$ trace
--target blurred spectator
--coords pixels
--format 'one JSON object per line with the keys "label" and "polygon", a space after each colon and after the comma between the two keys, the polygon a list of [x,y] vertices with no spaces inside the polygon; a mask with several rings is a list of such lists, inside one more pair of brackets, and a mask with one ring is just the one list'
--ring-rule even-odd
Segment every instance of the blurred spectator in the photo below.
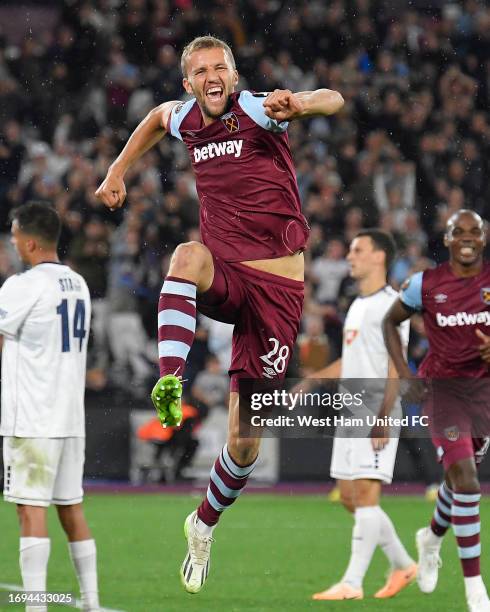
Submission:
{"label": "blurred spectator", "polygon": [[185,481],[191,479],[186,476],[185,471],[190,465],[199,446],[199,442],[196,433],[199,429],[202,416],[197,408],[190,404],[184,399],[182,406],[182,424],[178,427],[172,427],[162,428],[159,418],[155,417],[138,428],[136,433],[138,440],[150,445],[152,451],[150,465],[140,466],[135,475],[139,482],[149,482],[172,483],[176,481]]}
{"label": "blurred spectator", "polygon": [[110,62],[106,76],[108,121],[115,126],[119,126],[124,122],[126,110],[128,106],[129,99],[131,94],[138,84],[138,68],[129,62],[123,52],[118,49],[112,49],[109,60]]}
{"label": "blurred spectator", "polygon": [[112,380],[117,386],[127,388],[135,395],[146,395],[145,381],[153,372],[146,356],[148,339],[145,332],[139,310],[139,299],[144,297],[145,289],[142,283],[143,270],[140,265],[140,255],[141,247],[139,233],[141,229],[141,221],[137,216],[129,215],[126,220],[113,234],[111,244],[111,258],[109,266],[109,284],[108,289],[109,323],[108,327],[109,339],[113,359],[112,372]]}
{"label": "blurred spectator", "polygon": [[398,255],[391,269],[389,277],[390,282],[395,288],[399,288],[404,281],[412,274],[418,271],[422,271],[431,266],[432,262],[423,256],[423,244],[416,240],[409,240],[405,248]]}
{"label": "blurred spectator", "polygon": [[219,408],[226,409],[228,403],[229,385],[228,376],[222,370],[219,359],[214,354],[209,354],[205,361],[205,367],[197,376],[191,388],[191,394],[194,399],[202,403],[210,409]]}
{"label": "blurred spectator", "polygon": [[316,300],[321,303],[334,303],[336,300],[341,281],[344,276],[348,274],[350,268],[348,263],[345,258],[345,245],[340,239],[332,239],[327,244],[324,254],[317,259],[313,260],[310,271],[312,280],[317,284],[315,296]]}
{"label": "blurred spectator", "polygon": [[220,365],[221,372],[226,373],[230,365],[231,357],[231,347],[233,331],[233,325],[214,320],[200,314],[199,319],[199,325],[207,331],[207,343],[209,351],[216,356]]}
{"label": "blurred spectator", "polygon": [[403,213],[414,208],[415,204],[415,185],[416,181],[413,164],[404,162],[395,156],[395,157],[380,164],[374,178],[374,185],[376,202],[379,210],[383,212],[387,210],[391,210],[399,216]]}
{"label": "blurred spectator", "polygon": [[323,368],[330,360],[328,338],[324,332],[324,324],[321,316],[310,315],[305,318],[304,325],[305,329],[303,334],[298,337],[300,368],[300,376],[304,377]]}
{"label": "blurred spectator", "polygon": [[3,131],[0,131],[0,232],[7,230],[9,209],[10,209],[7,198],[7,193],[11,187],[17,182],[25,152],[25,147],[22,142],[21,135],[21,127],[19,123],[13,119],[5,123]]}
{"label": "blurred spectator", "polygon": [[107,330],[109,325],[109,305],[106,298],[107,288],[107,270],[109,262],[110,246],[108,228],[97,216],[92,216],[84,226],[82,232],[71,241],[68,258],[74,269],[84,277],[90,291],[92,302],[92,319],[91,330],[93,335],[92,342],[89,347],[88,368],[88,376],[96,388],[104,388],[107,381],[106,376],[109,365],[109,347]]}
{"label": "blurred spectator", "polygon": [[0,285],[10,276],[20,271],[20,264],[19,259],[13,248],[11,246],[7,239],[0,239]]}

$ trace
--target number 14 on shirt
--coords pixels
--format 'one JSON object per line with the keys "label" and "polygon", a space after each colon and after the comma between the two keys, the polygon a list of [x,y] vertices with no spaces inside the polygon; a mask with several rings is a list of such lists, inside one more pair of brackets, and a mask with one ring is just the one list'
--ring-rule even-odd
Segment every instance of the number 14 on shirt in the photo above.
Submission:
{"label": "number 14 on shirt", "polygon": [[[73,338],[79,339],[79,350],[82,350],[83,341],[86,335],[85,322],[85,301],[77,298],[74,312],[72,330],[73,328]],[[62,352],[70,352],[70,325],[67,299],[63,299],[56,309],[61,318],[62,340]]]}

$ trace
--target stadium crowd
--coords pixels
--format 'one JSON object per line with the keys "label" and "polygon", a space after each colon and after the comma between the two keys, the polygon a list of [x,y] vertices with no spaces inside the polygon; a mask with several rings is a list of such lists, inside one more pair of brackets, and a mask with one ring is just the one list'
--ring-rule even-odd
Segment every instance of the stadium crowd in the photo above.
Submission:
{"label": "stadium crowd", "polygon": [[[157,378],[156,319],[158,297],[171,252],[180,241],[199,240],[199,211],[193,176],[183,144],[166,137],[137,163],[127,175],[127,204],[112,214],[95,199],[94,192],[133,128],[151,108],[166,100],[183,99],[179,51],[194,36],[210,32],[232,44],[241,78],[238,86],[264,92],[283,87],[295,91],[327,87],[341,91],[346,103],[339,115],[290,124],[289,131],[304,212],[311,225],[303,328],[293,371],[307,374],[339,356],[343,316],[355,293],[345,257],[349,242],[361,227],[378,226],[394,233],[400,250],[391,272],[391,282],[398,287],[410,272],[429,266],[445,257],[442,236],[447,217],[462,207],[471,207],[487,218],[490,212],[490,8],[477,0],[433,3],[372,0],[300,0],[284,3],[273,0],[69,0],[47,4],[58,13],[56,28],[37,30],[19,44],[11,41],[6,28],[0,37],[0,283],[19,267],[9,242],[9,210],[31,199],[54,203],[62,219],[61,256],[86,278],[95,304],[87,385],[97,390],[129,381],[134,393],[146,394],[149,384]],[[203,319],[191,353],[189,378],[205,368],[207,353],[215,353],[224,373],[229,352],[230,329]],[[411,352],[414,364],[424,355],[425,343],[421,321],[413,322]]]}

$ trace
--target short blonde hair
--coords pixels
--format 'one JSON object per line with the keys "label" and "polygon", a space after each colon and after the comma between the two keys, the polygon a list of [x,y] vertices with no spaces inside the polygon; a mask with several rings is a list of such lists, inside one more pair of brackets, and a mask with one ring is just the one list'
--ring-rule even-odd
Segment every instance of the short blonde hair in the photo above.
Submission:
{"label": "short blonde hair", "polygon": [[228,57],[234,70],[236,70],[236,65],[232,50],[227,43],[211,35],[207,35],[196,38],[186,45],[181,56],[181,68],[183,76],[187,78],[186,62],[190,54],[201,49],[216,48],[223,48]]}

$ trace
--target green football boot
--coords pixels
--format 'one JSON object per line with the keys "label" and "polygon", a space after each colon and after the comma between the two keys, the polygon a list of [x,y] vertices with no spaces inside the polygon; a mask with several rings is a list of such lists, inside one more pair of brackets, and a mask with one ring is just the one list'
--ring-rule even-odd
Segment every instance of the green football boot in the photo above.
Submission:
{"label": "green football boot", "polygon": [[163,427],[174,426],[180,426],[182,419],[182,408],[181,404],[182,390],[182,381],[176,376],[169,374],[160,378],[154,387],[151,393],[151,399],[156,410],[159,419]]}

